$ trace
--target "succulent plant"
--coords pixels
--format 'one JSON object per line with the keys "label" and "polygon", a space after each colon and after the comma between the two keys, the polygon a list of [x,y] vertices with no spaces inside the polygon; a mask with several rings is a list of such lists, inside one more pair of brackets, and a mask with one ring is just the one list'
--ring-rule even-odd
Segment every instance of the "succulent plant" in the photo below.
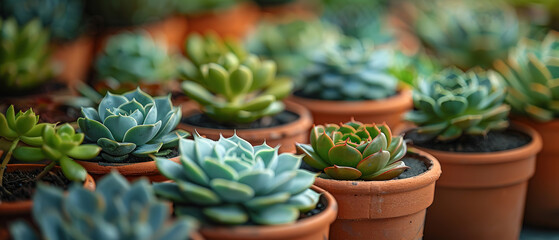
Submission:
{"label": "succulent plant", "polygon": [[0,113],[0,137],[10,142],[10,146],[8,150],[4,155],[0,168],[0,186],[2,186],[3,173],[4,173],[6,166],[10,160],[14,150],[20,141],[21,141],[29,145],[38,146],[43,143],[42,133],[47,124],[45,123],[38,124],[39,116],[35,115],[32,109],[28,109],[25,113],[21,111],[15,114],[14,106],[12,105],[7,109],[6,114]]}
{"label": "succulent plant", "polygon": [[292,82],[288,79],[276,79],[276,64],[272,61],[259,59],[253,55],[247,56],[244,61],[240,61],[238,57],[231,53],[228,53],[220,58],[216,63],[211,63],[201,66],[200,70],[203,74],[203,78],[196,81],[186,81],[181,84],[187,96],[201,105],[203,113],[216,121],[222,123],[249,123],[266,116],[277,114],[284,110],[284,105],[280,100],[285,97],[291,92],[292,86]]}
{"label": "succulent plant", "polygon": [[198,14],[210,12],[229,8],[241,1],[238,0],[175,0],[176,4],[176,11],[183,14]]}
{"label": "succulent plant", "polygon": [[508,94],[505,101],[510,104],[513,112],[533,118],[540,121],[549,121],[559,116],[559,33],[555,32],[550,32],[542,42],[533,40],[525,39],[512,51],[507,62],[501,61],[496,62],[495,67],[501,74],[508,84]]}
{"label": "succulent plant", "polygon": [[125,239],[162,239],[179,240],[188,239],[190,233],[197,228],[197,223],[191,219],[183,218],[171,221],[169,205],[165,202],[156,199],[152,187],[146,179],[139,180],[130,185],[123,176],[113,171],[97,183],[95,193],[77,184],[72,185],[66,195],[62,189],[44,184],[39,184],[33,198],[32,215],[40,230],[40,236],[36,233],[33,227],[21,220],[12,224],[10,228],[12,236],[17,240],[41,239],[41,234],[46,239],[104,239],[108,240]]}
{"label": "succulent plant", "polygon": [[331,124],[314,126],[310,135],[310,145],[297,143],[297,150],[305,154],[303,161],[315,169],[323,170],[325,177],[340,180],[352,180],[356,179],[369,180],[388,180],[398,176],[409,168],[401,160],[407,152],[407,147],[402,136],[393,136],[389,127],[385,124],[364,124],[353,120],[344,124]]}
{"label": "succulent plant", "polygon": [[5,0],[0,2],[0,15],[4,18],[14,17],[18,22],[20,24],[24,24],[36,18],[38,18],[44,27],[50,30],[51,37],[57,40],[62,40],[66,41],[75,39],[81,33],[84,22],[83,13],[84,15],[85,2],[81,0]]}
{"label": "succulent plant", "polygon": [[3,96],[12,95],[19,95],[42,84],[53,76],[53,67],[50,62],[49,51],[49,35],[48,31],[42,28],[41,24],[38,20],[34,20],[22,26],[17,23],[15,19],[11,18],[6,20],[0,20],[0,92]]}
{"label": "succulent plant", "polygon": [[313,59],[313,64],[303,72],[303,84],[298,94],[310,98],[314,98],[328,100],[346,100],[350,101],[383,99],[396,94],[398,82],[389,72],[389,60],[393,55],[390,49],[377,50],[367,43],[353,38],[345,38],[335,45],[317,52]]}
{"label": "succulent plant", "polygon": [[174,6],[176,0],[121,0],[117,1],[109,0],[98,0],[94,1],[86,1],[86,12],[92,17],[97,20],[99,24],[105,27],[122,27],[142,24],[157,21],[163,19],[173,13],[175,9]]}
{"label": "succulent plant", "polygon": [[235,135],[229,138],[221,137],[218,142],[195,135],[194,140],[181,139],[179,144],[181,164],[165,159],[159,158],[155,160],[158,168],[162,174],[175,182],[157,183],[154,188],[157,194],[176,203],[175,213],[197,216],[211,223],[232,225],[250,223],[266,225],[282,224],[294,222],[298,218],[300,213],[314,209],[319,199],[319,194],[308,188],[314,183],[315,175],[305,170],[299,169],[302,157],[287,153],[278,155],[278,148],[272,148],[265,144],[254,147],[244,140]]}
{"label": "succulent plant", "polygon": [[173,131],[179,122],[182,115],[180,107],[173,107],[169,96],[153,98],[139,89],[120,95],[108,93],[100,102],[97,110],[90,107],[82,109],[82,117],[77,121],[87,140],[96,143],[102,148],[101,157],[107,162],[119,162],[125,160],[130,154],[140,157],[146,157],[150,154],[161,155],[169,154],[171,148],[177,146],[179,138],[189,136],[187,132],[180,130]]}
{"label": "succulent plant", "polygon": [[299,77],[303,69],[310,64],[310,56],[313,50],[335,43],[339,37],[339,33],[338,29],[331,25],[318,20],[307,21],[301,20],[292,20],[286,22],[276,23],[278,22],[265,21],[261,22],[247,40],[246,44],[249,51],[259,56],[262,56],[275,61],[278,66],[278,74],[282,76]]}
{"label": "succulent plant", "polygon": [[87,174],[86,170],[79,164],[73,161],[74,159],[87,160],[96,157],[99,153],[101,148],[93,144],[82,144],[84,137],[84,133],[75,133],[74,129],[70,124],[66,123],[56,129],[52,125],[47,125],[42,132],[43,143],[38,147],[20,146],[16,147],[13,154],[16,159],[28,162],[35,162],[47,160],[50,162],[42,173],[36,177],[39,179],[57,164],[61,167],[62,171],[66,178],[73,181],[84,181]]}
{"label": "succulent plant", "polygon": [[509,49],[516,45],[521,35],[520,24],[514,10],[510,7],[497,1],[474,1],[462,0],[456,1],[436,0],[434,1],[418,1],[415,13],[416,17],[413,21],[412,26],[418,37],[426,44],[435,51],[438,56],[448,65],[455,65],[463,69],[468,69],[477,66],[485,68],[490,68],[495,60],[506,58]]}
{"label": "succulent plant", "polygon": [[389,72],[402,83],[408,86],[412,87],[416,86],[417,79],[435,74],[441,71],[442,67],[441,67],[439,62],[434,58],[422,52],[416,54],[411,56],[400,52],[395,52],[393,60],[389,67]]}
{"label": "succulent plant", "polygon": [[215,32],[209,32],[203,35],[195,33],[190,34],[186,41],[185,52],[189,59],[190,60],[184,62],[179,70],[183,79],[195,81],[202,79],[201,66],[214,62],[218,62],[219,58],[228,53],[234,53],[239,59],[244,60],[248,54],[245,49],[242,48],[239,43],[232,39],[221,39]]}
{"label": "succulent plant", "polygon": [[165,47],[154,40],[148,33],[144,32],[129,33],[127,32],[111,37],[103,51],[96,61],[95,68],[100,79],[112,79],[121,82],[130,82],[134,83],[145,82],[160,82],[170,80],[176,76],[176,67],[175,60],[170,56]]}
{"label": "succulent plant", "polygon": [[422,78],[413,94],[415,110],[407,113],[406,119],[418,125],[417,132],[426,136],[431,136],[443,141],[452,140],[458,138],[464,134],[475,135],[483,135],[492,130],[505,129],[508,125],[507,117],[510,110],[509,106],[503,103],[505,96],[505,90],[501,83],[503,81],[497,73],[491,70],[485,71],[479,68],[475,68],[465,73],[456,68],[448,68],[428,80]]}

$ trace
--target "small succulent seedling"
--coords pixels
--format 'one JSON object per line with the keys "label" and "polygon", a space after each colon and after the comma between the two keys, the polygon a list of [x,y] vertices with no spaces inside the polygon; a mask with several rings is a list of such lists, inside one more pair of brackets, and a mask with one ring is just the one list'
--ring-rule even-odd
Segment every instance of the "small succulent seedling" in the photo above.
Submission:
{"label": "small succulent seedling", "polygon": [[541,43],[534,40],[525,39],[512,51],[507,62],[501,61],[496,62],[495,67],[501,74],[508,84],[508,94],[505,101],[510,104],[513,112],[533,118],[539,121],[549,121],[559,116],[559,33],[555,32],[550,32]]}
{"label": "small succulent seedling", "polygon": [[309,166],[324,171],[325,177],[340,180],[352,180],[356,179],[369,180],[388,180],[398,176],[409,168],[401,160],[407,152],[406,144],[402,136],[393,136],[389,127],[385,124],[364,124],[353,120],[341,125],[334,124],[320,125],[313,127],[310,136],[310,145],[302,144],[296,144],[298,150],[305,154],[303,159]]}
{"label": "small succulent seedling", "polygon": [[128,158],[129,154],[140,157],[146,157],[150,154],[162,155],[169,154],[171,148],[177,146],[179,138],[185,137],[190,134],[182,130],[173,131],[179,123],[182,115],[180,107],[173,107],[170,96],[153,98],[139,88],[122,95],[107,93],[96,109],[90,107],[81,109],[83,117],[78,119],[78,124],[86,139],[95,143],[102,148],[101,157],[107,162],[120,162]]}
{"label": "small succulent seedling", "polygon": [[284,98],[291,92],[292,86],[292,82],[288,79],[276,79],[276,66],[273,61],[261,60],[257,57],[253,55],[247,56],[245,60],[241,61],[236,55],[229,53],[224,55],[215,63],[211,63],[201,66],[202,79],[195,81],[188,80],[183,82],[182,86],[187,96],[201,105],[203,113],[216,121],[222,123],[249,123],[266,116],[274,115],[284,110],[284,105],[280,100]]}
{"label": "small succulent seedling", "polygon": [[82,144],[84,137],[84,133],[75,133],[74,129],[70,124],[66,123],[56,129],[51,125],[45,126],[42,133],[42,144],[35,147],[23,146],[16,147],[14,151],[14,157],[20,160],[28,162],[36,162],[46,160],[51,162],[45,168],[37,177],[39,179],[46,175],[56,164],[60,165],[63,173],[69,180],[76,181],[84,181],[87,174],[86,170],[80,165],[74,161],[74,159],[87,160],[96,157],[99,153],[101,148],[93,144]]}
{"label": "small succulent seedling", "polygon": [[113,171],[98,182],[94,193],[93,192],[77,184],[72,185],[66,194],[62,189],[40,183],[33,197],[32,216],[40,231],[40,235],[36,234],[35,229],[22,220],[11,224],[10,231],[15,240],[42,239],[38,236],[42,236],[46,239],[82,239],[89,240],[102,239],[107,240],[130,239],[158,239],[181,240],[188,239],[191,232],[197,228],[197,224],[193,219],[182,218],[171,220],[169,209],[169,204],[156,199],[151,186],[146,179],[139,180],[130,185],[123,176]]}
{"label": "small succulent seedling", "polygon": [[268,225],[292,223],[298,219],[300,213],[314,209],[319,199],[319,194],[308,188],[314,183],[315,177],[313,173],[300,169],[301,157],[286,153],[278,155],[278,148],[273,148],[264,144],[254,147],[244,140],[235,135],[229,138],[221,137],[218,142],[195,135],[194,140],[181,139],[179,144],[181,165],[170,160],[158,158],[155,160],[158,168],[162,174],[175,182],[158,183],[154,187],[157,194],[176,203],[175,213],[179,215],[193,215],[212,223],[234,225],[249,223]]}
{"label": "small succulent seedling", "polygon": [[31,108],[24,112],[21,111],[15,114],[14,106],[12,104],[7,110],[5,115],[0,112],[0,137],[6,139],[11,143],[9,149],[4,155],[0,168],[0,186],[2,186],[2,181],[4,172],[7,165],[10,160],[14,150],[20,141],[33,146],[40,146],[43,142],[42,134],[45,128],[49,124],[43,123],[38,124],[39,116],[34,113]]}
{"label": "small succulent seedling", "polygon": [[398,82],[398,80],[389,73],[389,60],[392,56],[392,52],[387,49],[379,50],[375,49],[369,44],[353,38],[345,38],[334,45],[325,46],[325,48],[318,50],[313,58],[313,63],[303,72],[303,86],[301,87],[300,94],[305,97],[327,100],[346,100],[350,101],[383,99],[396,94]]}
{"label": "small succulent seedling", "polygon": [[456,68],[448,68],[429,79],[424,79],[420,81],[413,94],[415,110],[407,113],[406,119],[416,124],[418,133],[444,141],[456,139],[464,134],[473,135],[484,135],[493,130],[503,129],[508,127],[507,117],[510,110],[509,106],[503,103],[505,96],[505,88],[499,84],[503,81],[498,74],[492,71],[485,71],[479,68],[473,69],[465,73]]}

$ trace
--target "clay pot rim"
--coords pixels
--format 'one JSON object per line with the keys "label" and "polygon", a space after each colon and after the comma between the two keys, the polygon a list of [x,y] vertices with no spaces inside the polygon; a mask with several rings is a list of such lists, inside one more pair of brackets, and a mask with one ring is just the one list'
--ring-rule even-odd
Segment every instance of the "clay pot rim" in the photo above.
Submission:
{"label": "clay pot rim", "polygon": [[435,182],[440,176],[442,172],[440,163],[438,161],[434,156],[424,151],[412,147],[408,147],[408,153],[414,153],[424,157],[423,161],[430,165],[426,171],[418,175],[409,178],[401,179],[396,179],[381,181],[348,180],[337,180],[320,178],[316,177],[322,181],[326,182],[330,185],[337,185],[337,187],[330,189],[330,191],[337,192],[361,194],[372,192],[386,194],[393,193],[408,192],[417,189],[423,188]]}
{"label": "clay pot rim", "polygon": [[[235,132],[250,132],[251,134],[258,135],[273,132],[278,132],[278,135],[284,138],[288,136],[297,135],[297,132],[292,131],[292,128],[298,125],[312,125],[313,120],[310,111],[301,105],[294,102],[288,101],[284,101],[285,105],[286,105],[285,110],[292,112],[298,115],[299,117],[298,119],[292,122],[285,124],[277,126],[265,128],[252,129],[220,129],[201,127],[196,126],[180,122],[178,129],[181,125],[185,126],[189,126],[194,129],[200,129],[205,132],[212,131],[217,131],[226,134],[231,134]],[[187,105],[192,104],[197,104],[190,101],[183,104]]]}
{"label": "clay pot rim", "polygon": [[[332,194],[317,186],[313,185],[310,189],[322,194],[326,199],[329,205],[323,211],[318,214],[311,217],[296,221],[295,223],[289,224],[270,226],[246,226],[224,227],[202,227],[199,232],[203,235],[208,235],[213,237],[226,236],[234,236],[232,235],[240,236],[234,239],[241,239],[241,237],[245,237],[247,239],[258,239],[267,236],[281,236],[282,239],[287,239],[294,238],[301,235],[297,229],[306,229],[305,232],[314,232],[325,226],[322,223],[327,222],[329,226],[336,219],[338,210],[338,204]],[[256,231],[258,234],[254,235]]]}
{"label": "clay pot rim", "polygon": [[[0,213],[7,215],[13,215],[28,211],[32,206],[32,199],[28,200],[13,202],[0,202]],[[10,167],[20,169],[29,169],[27,170],[38,168],[42,168],[46,165],[40,164],[7,164],[7,172],[9,172]],[[95,190],[96,183],[90,174],[88,173],[84,182],[83,186],[87,189],[92,191]],[[54,167],[57,169],[60,169],[59,165]]]}
{"label": "clay pot rim", "polygon": [[[155,161],[152,160],[144,162],[130,163],[124,163],[121,165],[101,165],[97,162],[78,160],[74,160],[79,164],[83,166],[87,171],[88,173],[95,174],[106,174],[110,173],[113,169],[118,171],[124,176],[141,176],[153,174],[159,174],[159,171],[156,166]],[[180,155],[169,159],[178,163],[180,162]],[[141,171],[138,169],[148,169],[151,171]]]}
{"label": "clay pot rim", "polygon": [[508,162],[521,161],[531,155],[536,155],[542,148],[543,143],[541,137],[537,131],[525,124],[516,121],[509,127],[511,128],[529,135],[532,139],[529,143],[518,148],[493,152],[452,152],[436,150],[414,146],[416,148],[424,151],[428,151],[432,154],[444,158],[446,163],[450,163],[466,165],[493,164]]}
{"label": "clay pot rim", "polygon": [[412,91],[409,89],[402,89],[397,92],[397,94],[384,99],[376,100],[348,101],[342,101],[324,100],[307,98],[299,96],[291,95],[286,101],[299,102],[305,102],[305,105],[313,105],[312,109],[319,112],[330,112],[338,114],[343,113],[353,112],[356,114],[361,114],[364,112],[369,112],[373,111],[378,112],[380,111],[385,112],[397,112],[407,108],[413,104],[412,99]]}

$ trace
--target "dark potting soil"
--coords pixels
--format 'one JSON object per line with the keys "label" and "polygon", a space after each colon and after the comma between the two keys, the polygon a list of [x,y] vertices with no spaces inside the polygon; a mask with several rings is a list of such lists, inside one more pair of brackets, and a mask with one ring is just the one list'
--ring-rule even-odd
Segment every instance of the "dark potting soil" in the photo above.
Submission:
{"label": "dark potting soil", "polygon": [[508,150],[518,148],[531,142],[532,138],[528,135],[522,132],[510,128],[503,131],[490,131],[486,136],[475,136],[465,135],[453,141],[445,142],[430,138],[426,138],[420,134],[415,130],[408,131],[405,135],[405,138],[411,140],[413,144],[419,147],[436,150],[452,152],[468,152],[472,153],[481,152],[492,152]]}
{"label": "dark potting soil", "polygon": [[[100,161],[94,159],[90,161],[97,161],[99,165],[104,166],[115,166],[128,164],[133,163],[137,163],[153,161],[153,159],[149,157],[138,157],[131,154],[130,153],[128,158],[122,161],[118,162],[107,162],[102,159]],[[167,158],[171,158],[179,156],[179,154],[178,147],[176,147],[171,149],[171,152],[167,154],[162,156],[158,156],[158,157]]]}
{"label": "dark potting soil", "polygon": [[307,212],[303,213],[301,213],[298,220],[300,220],[314,216],[320,213],[326,209],[328,205],[327,199],[322,195],[321,195],[315,209],[313,209]]}
{"label": "dark potting soil", "polygon": [[[18,170],[11,172],[6,172],[4,175],[3,184],[0,188],[0,202],[9,202],[29,200],[33,195],[37,182],[34,178],[44,169],[35,169],[37,170],[25,171]],[[66,178],[60,170],[52,170],[39,181],[47,183],[54,186],[66,189],[71,185],[71,181]]]}
{"label": "dark potting soil", "polygon": [[226,125],[219,123],[215,121],[203,114],[197,114],[186,117],[182,119],[182,123],[188,124],[194,126],[216,129],[250,129],[267,128],[274,127],[282,125],[296,121],[299,117],[297,114],[290,111],[285,110],[277,115],[271,116],[267,116],[260,119],[254,122],[246,124],[238,124]]}

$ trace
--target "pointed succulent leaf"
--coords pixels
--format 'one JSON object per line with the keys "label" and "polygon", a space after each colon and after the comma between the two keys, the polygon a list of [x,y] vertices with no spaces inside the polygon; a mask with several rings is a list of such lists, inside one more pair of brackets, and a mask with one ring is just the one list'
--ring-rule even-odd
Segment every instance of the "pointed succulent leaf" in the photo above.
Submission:
{"label": "pointed succulent leaf", "polygon": [[325,168],[324,171],[327,175],[335,179],[342,180],[351,180],[358,179],[360,178],[362,174],[359,170],[352,167],[341,166],[333,165],[333,166]]}
{"label": "pointed succulent leaf", "polygon": [[358,163],[362,160],[363,155],[356,149],[346,143],[342,143],[344,144],[337,145],[333,147],[329,150],[328,156],[331,163],[337,165],[341,166],[356,167]]}
{"label": "pointed succulent leaf", "polygon": [[221,205],[223,206],[218,206],[203,208],[203,212],[205,216],[218,223],[224,224],[235,225],[242,224],[248,221],[249,216],[242,208],[241,206],[235,205]]}
{"label": "pointed succulent leaf", "polygon": [[284,224],[295,222],[299,216],[299,210],[291,205],[274,205],[274,206],[263,209],[259,211],[251,212],[250,211],[251,219],[259,224],[269,225]]}

